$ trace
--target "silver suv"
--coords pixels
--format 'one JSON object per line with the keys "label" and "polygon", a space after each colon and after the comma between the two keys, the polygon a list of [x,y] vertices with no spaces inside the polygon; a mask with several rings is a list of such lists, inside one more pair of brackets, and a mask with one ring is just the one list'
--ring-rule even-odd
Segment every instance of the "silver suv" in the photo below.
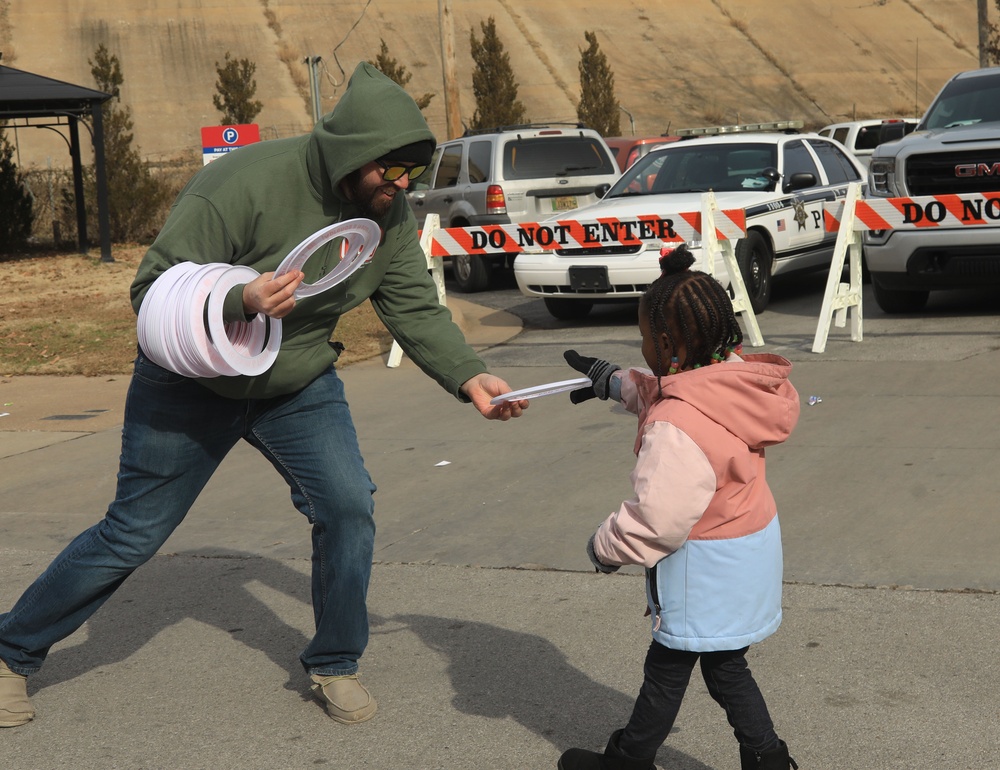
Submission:
{"label": "silver suv", "polygon": [[[607,145],[596,131],[577,125],[548,124],[505,127],[488,131],[468,132],[462,137],[441,143],[436,150],[427,171],[408,188],[407,197],[421,228],[427,214],[438,214],[444,228],[537,222],[597,201],[621,173]],[[451,257],[454,281],[463,292],[474,292],[489,288],[495,267],[512,263],[513,255],[470,256],[456,255]]]}

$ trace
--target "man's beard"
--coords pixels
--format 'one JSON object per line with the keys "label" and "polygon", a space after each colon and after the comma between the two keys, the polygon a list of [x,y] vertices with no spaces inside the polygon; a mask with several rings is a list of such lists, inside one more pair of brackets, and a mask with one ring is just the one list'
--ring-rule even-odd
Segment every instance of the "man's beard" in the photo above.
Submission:
{"label": "man's beard", "polygon": [[361,180],[360,170],[355,170],[347,175],[343,181],[349,199],[359,210],[362,216],[381,224],[382,219],[386,216],[394,199],[382,198],[379,194],[384,185],[365,186]]}

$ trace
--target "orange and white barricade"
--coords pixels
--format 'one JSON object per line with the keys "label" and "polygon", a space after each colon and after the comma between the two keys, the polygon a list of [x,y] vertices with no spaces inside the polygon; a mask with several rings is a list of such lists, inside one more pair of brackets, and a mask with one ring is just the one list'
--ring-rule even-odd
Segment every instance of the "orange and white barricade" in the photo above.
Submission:
{"label": "orange and white barricade", "polygon": [[[478,255],[522,253],[528,251],[586,248],[603,244],[636,245],[647,241],[658,244],[703,241],[701,269],[714,275],[715,260],[721,254],[732,285],[734,311],[743,315],[749,341],[754,347],[764,344],[736,259],[734,244],[746,234],[745,213],[742,209],[723,210],[718,207],[714,194],[710,192],[702,196],[702,210],[669,216],[641,215],[631,219],[604,218],[593,220],[568,220],[441,229],[437,215],[427,215],[421,235],[421,244],[438,288],[439,301],[445,304],[442,258],[459,254]],[[398,367],[402,356],[402,349],[394,341],[387,366]]]}
{"label": "orange and white barricade", "polygon": [[[932,196],[862,199],[860,183],[851,183],[845,199],[824,205],[826,231],[838,233],[812,350],[818,354],[825,351],[831,320],[839,327],[846,326],[846,312],[851,311],[851,340],[862,341],[862,293],[861,288],[862,232],[868,230],[951,228],[958,227],[997,227],[1000,222],[1000,193],[953,194]],[[850,257],[850,283],[840,282],[847,253]]]}
{"label": "orange and white barricade", "polygon": [[[733,296],[732,301],[734,312],[742,314],[747,335],[752,346],[761,347],[764,343],[735,254],[734,242],[745,236],[745,212],[741,210],[720,210],[713,192],[710,191],[702,196],[701,222],[705,225],[701,228],[703,262],[702,269],[710,274],[714,274],[715,258],[721,253],[730,281]],[[739,233],[726,226],[736,224]],[[735,214],[738,218],[738,222],[732,221]],[[722,225],[723,229],[719,229],[718,225]]]}
{"label": "orange and white barricade", "polygon": [[[850,183],[844,199],[824,205],[824,219],[827,232],[838,232],[830,267],[812,350],[817,353],[824,352],[831,320],[839,327],[845,327],[847,312],[851,311],[851,341],[861,341],[863,337],[862,310],[862,249],[861,230],[855,229],[857,207],[861,200],[861,183]],[[845,260],[850,255],[850,282],[841,282]]]}

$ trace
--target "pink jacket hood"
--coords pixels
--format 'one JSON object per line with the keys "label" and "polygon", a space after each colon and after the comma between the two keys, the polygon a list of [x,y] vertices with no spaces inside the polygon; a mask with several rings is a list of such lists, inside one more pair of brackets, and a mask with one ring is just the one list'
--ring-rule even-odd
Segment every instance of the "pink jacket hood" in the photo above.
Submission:
{"label": "pink jacket hood", "polygon": [[646,409],[660,399],[658,380],[663,399],[676,398],[686,402],[745,442],[753,450],[783,442],[789,436],[798,419],[800,407],[799,396],[789,380],[791,362],[776,354],[748,354],[740,358],[735,356],[726,362],[659,378],[647,370],[631,369],[629,373],[638,390],[641,403],[647,406],[640,415],[640,423],[644,422]]}

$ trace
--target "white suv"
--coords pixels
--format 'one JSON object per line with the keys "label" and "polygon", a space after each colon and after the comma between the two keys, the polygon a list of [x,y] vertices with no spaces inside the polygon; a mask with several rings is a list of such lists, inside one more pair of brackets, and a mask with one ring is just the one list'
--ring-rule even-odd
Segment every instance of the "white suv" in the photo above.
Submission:
{"label": "white suv", "polygon": [[[427,171],[409,186],[407,198],[421,228],[427,214],[439,214],[442,227],[447,228],[534,222],[596,202],[618,177],[620,171],[607,145],[596,131],[576,125],[531,125],[476,132],[438,145]],[[488,288],[494,266],[509,261],[512,255],[484,256],[456,255],[451,258],[454,279],[459,288],[467,293]]]}
{"label": "white suv", "polygon": [[[747,235],[736,243],[735,250],[752,307],[758,314],[768,306],[773,276],[796,270],[826,268],[831,262],[836,236],[825,231],[824,204],[845,196],[849,182],[863,183],[865,168],[838,143],[813,133],[759,131],[775,124],[715,128],[717,135],[684,139],[653,150],[628,169],[599,203],[579,209],[561,220],[589,221],[603,219],[633,222],[637,232],[639,217],[676,218],[678,214],[701,211],[703,193],[713,190],[720,209],[744,209]],[[646,241],[636,245],[608,242],[589,247],[519,254],[513,269],[522,294],[543,297],[550,314],[566,320],[586,316],[596,300],[638,298],[659,275],[658,257],[661,243]],[[716,269],[720,282],[729,283],[721,263]],[[701,243],[691,243],[693,253],[700,260]]]}

